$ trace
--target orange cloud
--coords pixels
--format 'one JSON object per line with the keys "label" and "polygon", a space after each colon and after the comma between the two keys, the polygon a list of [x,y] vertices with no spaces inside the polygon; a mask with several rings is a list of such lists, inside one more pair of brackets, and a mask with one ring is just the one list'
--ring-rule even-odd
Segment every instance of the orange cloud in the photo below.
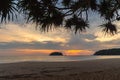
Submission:
{"label": "orange cloud", "polygon": [[58,42],[67,43],[67,42],[69,38],[69,34],[65,35],[67,33],[66,31],[62,29],[53,31],[47,33],[43,33],[38,30],[35,29],[35,25],[33,24],[26,24],[25,27],[18,24],[8,23],[10,24],[2,25],[2,27],[4,28],[0,29],[0,37],[2,37],[0,40],[0,42],[10,42],[14,41],[21,42],[31,42],[35,41],[40,42],[49,41]]}
{"label": "orange cloud", "polygon": [[52,52],[59,51],[57,50],[50,50],[42,49],[44,50],[31,49],[17,49],[19,50],[15,50],[24,54],[36,54],[34,53],[41,54],[50,54]]}

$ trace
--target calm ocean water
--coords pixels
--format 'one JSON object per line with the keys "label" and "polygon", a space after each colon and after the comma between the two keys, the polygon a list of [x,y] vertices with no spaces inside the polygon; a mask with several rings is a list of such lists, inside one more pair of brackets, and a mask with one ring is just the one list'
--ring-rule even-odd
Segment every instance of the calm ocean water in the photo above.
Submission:
{"label": "calm ocean water", "polygon": [[0,56],[0,63],[11,63],[18,62],[33,61],[48,62],[59,62],[74,61],[79,61],[88,60],[103,59],[119,58],[120,58],[120,56]]}

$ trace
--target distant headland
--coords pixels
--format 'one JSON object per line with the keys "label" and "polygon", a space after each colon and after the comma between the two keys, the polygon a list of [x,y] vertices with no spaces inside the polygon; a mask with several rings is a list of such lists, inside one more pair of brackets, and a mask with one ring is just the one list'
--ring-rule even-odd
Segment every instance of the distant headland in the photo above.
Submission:
{"label": "distant headland", "polygon": [[120,55],[120,48],[115,48],[113,49],[108,49],[100,50],[94,53],[94,55]]}
{"label": "distant headland", "polygon": [[52,56],[62,56],[64,55],[60,52],[53,52],[48,55]]}

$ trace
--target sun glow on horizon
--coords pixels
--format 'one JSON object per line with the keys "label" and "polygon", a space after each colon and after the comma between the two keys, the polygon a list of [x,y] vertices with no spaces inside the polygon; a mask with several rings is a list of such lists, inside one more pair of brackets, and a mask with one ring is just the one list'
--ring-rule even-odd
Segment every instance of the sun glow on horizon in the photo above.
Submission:
{"label": "sun glow on horizon", "polygon": [[38,50],[40,49],[17,49],[19,50],[15,50],[18,51],[20,53],[21,52],[23,54],[43,54],[48,55],[53,52],[61,52],[65,55],[88,55],[92,54],[92,51],[86,50],[54,50],[44,49]]}
{"label": "sun glow on horizon", "polygon": [[88,55],[92,54],[92,51],[88,50],[65,50],[66,55]]}

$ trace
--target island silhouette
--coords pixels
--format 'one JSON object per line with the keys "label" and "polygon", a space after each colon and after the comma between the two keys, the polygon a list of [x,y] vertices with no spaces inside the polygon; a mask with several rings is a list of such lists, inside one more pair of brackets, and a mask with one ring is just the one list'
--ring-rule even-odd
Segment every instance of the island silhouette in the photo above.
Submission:
{"label": "island silhouette", "polygon": [[52,56],[62,56],[64,55],[60,52],[53,52],[48,55]]}
{"label": "island silhouette", "polygon": [[112,49],[108,49],[100,50],[94,53],[94,55],[120,55],[120,48],[114,48]]}

